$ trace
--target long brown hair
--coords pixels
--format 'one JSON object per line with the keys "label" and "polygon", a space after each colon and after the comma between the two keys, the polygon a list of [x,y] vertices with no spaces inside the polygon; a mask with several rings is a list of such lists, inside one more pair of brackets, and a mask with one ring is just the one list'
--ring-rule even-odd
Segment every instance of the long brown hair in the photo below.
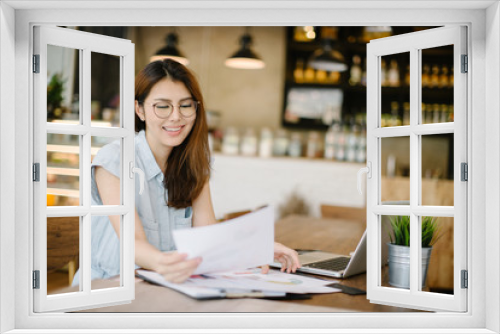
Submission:
{"label": "long brown hair", "polygon": [[[167,166],[164,177],[164,185],[168,192],[168,198],[167,205],[176,208],[184,208],[192,205],[193,200],[197,198],[201,192],[210,175],[210,154],[208,142],[208,129],[202,94],[195,76],[183,65],[170,59],[166,59],[149,63],[136,77],[135,86],[135,99],[142,107],[154,84],[167,77],[175,82],[182,82],[191,94],[194,100],[199,101],[195,123],[189,134],[181,144],[173,148],[167,160]],[[135,131],[145,130],[145,123],[135,114]]]}

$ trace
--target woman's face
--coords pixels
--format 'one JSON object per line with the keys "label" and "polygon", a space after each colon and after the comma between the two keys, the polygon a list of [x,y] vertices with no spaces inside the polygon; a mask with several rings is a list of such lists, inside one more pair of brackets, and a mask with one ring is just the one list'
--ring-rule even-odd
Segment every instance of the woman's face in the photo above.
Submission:
{"label": "woman's face", "polygon": [[[147,137],[155,143],[149,143],[155,146],[160,145],[172,148],[181,144],[189,134],[196,120],[196,113],[190,117],[185,117],[180,113],[179,106],[192,98],[191,94],[184,84],[184,83],[165,78],[156,83],[145,100],[142,107],[139,107],[136,101],[136,112],[141,119],[145,120]],[[168,102],[174,107],[172,112],[168,118],[159,118],[155,113],[153,105],[160,105]]]}

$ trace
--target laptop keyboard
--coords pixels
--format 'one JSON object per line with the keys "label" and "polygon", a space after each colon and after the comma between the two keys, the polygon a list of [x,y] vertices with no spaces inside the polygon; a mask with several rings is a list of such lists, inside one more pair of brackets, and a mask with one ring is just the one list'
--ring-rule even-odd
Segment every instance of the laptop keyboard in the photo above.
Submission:
{"label": "laptop keyboard", "polygon": [[346,268],[348,263],[349,263],[350,259],[349,257],[340,257],[336,258],[330,259],[323,261],[317,262],[306,265],[303,266],[306,267],[325,270],[336,271],[344,270]]}

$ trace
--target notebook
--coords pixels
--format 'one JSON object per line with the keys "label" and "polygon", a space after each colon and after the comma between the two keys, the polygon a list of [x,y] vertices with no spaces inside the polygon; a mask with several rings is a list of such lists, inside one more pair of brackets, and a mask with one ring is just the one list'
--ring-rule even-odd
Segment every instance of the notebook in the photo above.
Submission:
{"label": "notebook", "polygon": [[[365,230],[354,252],[349,256],[320,251],[321,250],[297,250],[299,254],[299,259],[302,267],[297,270],[297,272],[301,272],[327,276],[338,278],[344,278],[366,272],[366,243],[367,235]],[[386,263],[387,259],[387,247],[383,247],[382,258],[382,263]],[[272,267],[281,268],[281,263],[277,262],[273,262],[270,266]],[[384,239],[386,238],[387,233],[383,233]],[[383,245],[389,240],[383,240]]]}

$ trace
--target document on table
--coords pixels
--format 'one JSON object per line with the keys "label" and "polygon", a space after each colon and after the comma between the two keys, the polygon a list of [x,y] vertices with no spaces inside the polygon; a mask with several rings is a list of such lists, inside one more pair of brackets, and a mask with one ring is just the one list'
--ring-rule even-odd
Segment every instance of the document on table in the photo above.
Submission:
{"label": "document on table", "polygon": [[188,254],[188,258],[202,257],[202,262],[193,274],[201,274],[232,271],[245,269],[268,264],[273,261],[274,253],[274,210],[270,205],[261,209],[219,224],[173,231],[173,237],[178,252]]}
{"label": "document on table", "polygon": [[317,279],[312,277],[283,273],[276,270],[272,270],[267,274],[261,274],[259,268],[240,271],[229,272],[220,274],[200,275],[191,276],[187,281],[181,284],[177,284],[168,282],[158,273],[146,270],[137,269],[137,275],[147,281],[170,288],[197,299],[227,298],[244,297],[283,297],[288,293],[300,294],[313,293],[331,293],[340,292],[342,290],[326,286],[338,281]]}

